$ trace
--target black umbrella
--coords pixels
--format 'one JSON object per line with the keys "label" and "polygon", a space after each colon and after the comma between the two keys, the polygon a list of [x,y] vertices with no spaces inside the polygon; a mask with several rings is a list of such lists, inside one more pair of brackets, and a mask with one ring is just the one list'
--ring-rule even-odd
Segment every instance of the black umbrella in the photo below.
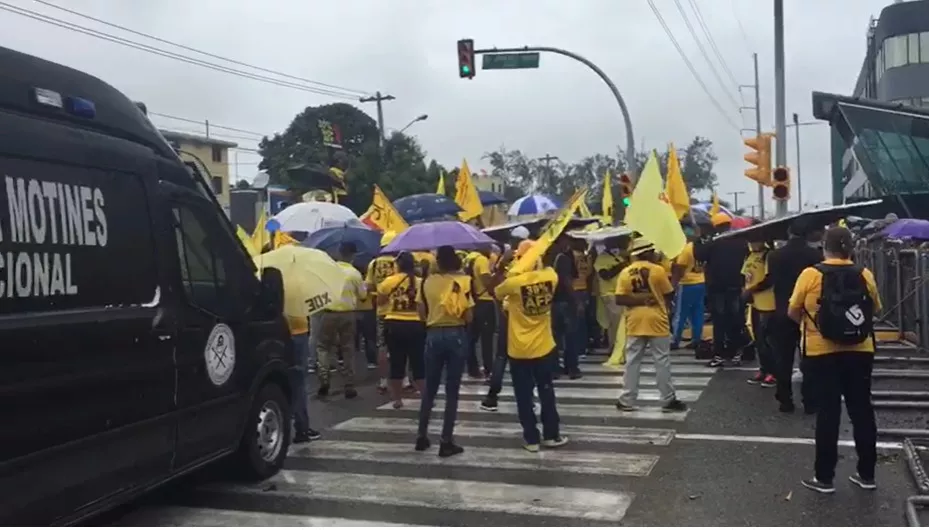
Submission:
{"label": "black umbrella", "polygon": [[730,231],[719,235],[718,238],[729,237],[742,237],[749,241],[764,241],[785,240],[789,238],[788,230],[793,223],[797,222],[808,228],[821,227],[837,222],[853,212],[861,209],[880,204],[884,199],[875,200],[835,206],[794,214],[779,218],[765,221],[743,229]]}
{"label": "black umbrella", "polygon": [[432,219],[438,219],[447,216],[454,216],[463,210],[451,199],[444,195],[432,193],[425,193],[412,195],[395,200],[393,203],[398,212],[408,223],[412,223]]}
{"label": "black umbrella", "polygon": [[479,198],[483,206],[490,206],[500,204],[504,204],[509,202],[506,198],[498,194],[488,191],[483,190],[479,190]]}

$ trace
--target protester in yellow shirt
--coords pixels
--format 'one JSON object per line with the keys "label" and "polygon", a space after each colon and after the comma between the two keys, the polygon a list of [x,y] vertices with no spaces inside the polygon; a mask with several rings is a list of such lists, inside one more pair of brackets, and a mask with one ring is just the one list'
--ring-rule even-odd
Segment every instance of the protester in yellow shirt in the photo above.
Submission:
{"label": "protester in yellow shirt", "polygon": [[635,411],[642,359],[647,351],[652,356],[656,372],[656,379],[663,411],[678,412],[687,410],[686,404],[677,399],[671,379],[669,308],[673,291],[669,275],[665,269],[657,263],[657,257],[654,245],[643,237],[634,241],[630,254],[634,261],[620,273],[616,287],[616,303],[626,308],[626,334],[627,340],[625,350],[626,360],[622,392],[615,406],[622,411]]}
{"label": "protester in yellow shirt", "polygon": [[702,263],[696,260],[694,254],[694,244],[691,240],[676,258],[672,267],[672,285],[678,286],[672,322],[673,336],[670,349],[679,349],[683,333],[689,322],[691,329],[691,346],[696,347],[702,340],[706,295],[705,280]]}
{"label": "protester in yellow shirt", "polygon": [[344,394],[347,399],[357,397],[357,391],[354,386],[355,338],[357,330],[356,313],[359,301],[365,298],[367,294],[365,283],[360,273],[352,264],[357,249],[353,242],[345,242],[340,245],[337,264],[345,271],[347,280],[342,290],[322,314],[319,325],[318,353],[320,368],[317,373],[320,384],[317,394],[321,397],[327,396],[330,388],[329,360],[340,354],[344,362],[340,364],[344,387]]}
{"label": "protester in yellow shirt", "polygon": [[768,257],[774,245],[763,242],[753,242],[749,244],[750,252],[743,265],[742,273],[745,279],[745,285],[742,297],[750,303],[749,308],[754,347],[759,361],[759,370],[748,380],[748,384],[758,384],[766,388],[776,387],[776,360],[770,339],[768,325],[775,309],[775,302],[773,288],[773,283],[768,275]]}
{"label": "protester in yellow shirt", "polygon": [[407,372],[407,361],[412,373],[413,384],[421,394],[423,388],[424,370],[423,355],[425,340],[425,327],[418,310],[422,279],[415,275],[415,261],[411,253],[403,252],[396,257],[396,273],[389,276],[377,285],[377,295],[378,307],[382,312],[384,323],[384,337],[389,352],[390,370],[390,389],[395,408],[401,408],[403,404],[401,394],[403,387],[403,380]]}
{"label": "protester in yellow shirt", "polygon": [[[491,279],[490,248],[468,253],[465,271],[472,279],[475,301],[474,316],[470,330],[468,365],[469,376],[489,378],[492,369],[493,361],[494,338],[497,322],[497,310],[495,301],[488,285]],[[480,341],[482,367],[478,368],[477,345]]]}
{"label": "protester in yellow shirt", "polygon": [[812,377],[817,389],[816,448],[813,478],[800,481],[806,488],[823,493],[833,493],[835,489],[833,482],[838,455],[837,449],[843,396],[848,415],[852,422],[858,460],[856,473],[848,477],[850,481],[863,489],[875,490],[876,440],[875,416],[871,396],[871,377],[874,358],[873,318],[881,309],[881,303],[873,274],[868,269],[854,264],[851,259],[854,243],[849,229],[835,226],[826,231],[823,244],[824,261],[816,266],[805,268],[797,280],[788,307],[788,316],[802,326],[802,345],[807,365],[804,377]]}
{"label": "protester in yellow shirt", "polygon": [[617,280],[620,272],[627,262],[623,255],[623,251],[628,244],[628,238],[623,238],[615,242],[608,242],[604,251],[598,253],[593,265],[597,275],[597,279],[599,295],[603,303],[607,319],[608,348],[612,350],[616,337],[617,330],[622,314],[622,308],[616,304],[615,297]]}
{"label": "protester in yellow shirt", "polygon": [[461,379],[466,362],[468,347],[467,325],[470,320],[474,304],[471,278],[461,273],[461,261],[451,246],[441,246],[436,251],[436,270],[423,280],[418,304],[420,316],[426,323],[426,343],[424,355],[426,368],[425,385],[420,408],[418,435],[415,447],[416,451],[423,451],[432,446],[428,437],[428,425],[436,396],[445,370],[445,409],[439,454],[441,458],[463,453],[463,448],[454,443],[453,436],[457,413]]}
{"label": "protester in yellow shirt", "polygon": [[416,267],[417,273],[420,277],[425,277],[436,270],[436,257],[432,252],[426,251],[412,252],[416,261],[417,269]]}
{"label": "protester in yellow shirt", "polygon": [[591,310],[591,303],[590,294],[593,263],[587,251],[587,243],[582,239],[572,240],[572,254],[577,275],[572,285],[579,308],[577,317],[578,321],[574,329],[575,333],[574,343],[579,359],[586,358],[589,340],[590,323],[595,320],[595,315]]}
{"label": "protester in yellow shirt", "polygon": [[309,347],[308,320],[306,316],[297,317],[285,315],[290,329],[297,369],[293,371],[292,397],[294,422],[294,443],[303,443],[317,439],[321,436],[319,432],[311,428],[309,424],[308,409],[307,380],[310,351]]}
{"label": "protester in yellow shirt", "polygon": [[[377,349],[376,354],[376,360],[379,379],[378,388],[380,393],[386,392],[389,372],[387,347],[384,339],[383,318],[383,312],[384,308],[379,306],[375,310],[376,324],[376,336],[375,341]],[[388,255],[380,255],[370,262],[366,274],[367,291],[371,293],[376,293],[378,284],[396,271],[395,257]],[[387,246],[396,236],[396,231],[386,231],[381,238],[381,249]]]}
{"label": "protester in yellow shirt", "polygon": [[[560,447],[568,442],[567,437],[561,436],[552,376],[552,355],[556,355],[552,321],[553,300],[560,277],[552,267],[531,270],[508,277],[493,288],[497,299],[508,303],[507,353],[510,361],[510,370],[520,423],[523,429],[524,448],[531,452],[539,452],[540,444],[546,447]],[[533,395],[535,391],[538,395],[543,426],[541,440],[537,425],[537,418],[533,408]]]}

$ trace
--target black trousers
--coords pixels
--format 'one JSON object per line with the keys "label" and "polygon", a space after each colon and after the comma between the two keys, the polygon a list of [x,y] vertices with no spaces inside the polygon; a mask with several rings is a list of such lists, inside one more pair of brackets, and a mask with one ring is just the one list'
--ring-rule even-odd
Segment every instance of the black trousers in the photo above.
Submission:
{"label": "black trousers", "polygon": [[[777,382],[775,397],[782,404],[793,403],[793,388],[791,379],[793,371],[795,357],[801,337],[801,332],[798,324],[785,315],[775,314],[770,317],[767,327],[767,333],[772,350],[776,368],[775,375]],[[815,401],[812,391],[813,380],[816,375],[807,372],[805,359],[801,358],[800,368],[804,378],[801,387],[801,398],[805,407],[815,407]]]}
{"label": "black trousers", "polygon": [[401,380],[407,375],[407,361],[414,380],[422,380],[424,376],[424,352],[426,332],[425,325],[422,321],[388,320],[384,319],[384,340],[389,353],[390,379]]}
{"label": "black trousers", "polygon": [[874,478],[876,461],[876,426],[875,415],[871,399],[871,378],[873,363],[873,354],[860,352],[838,352],[806,359],[808,370],[815,380],[818,406],[816,422],[815,475],[818,480],[828,483],[833,481],[838,455],[838,443],[841,414],[841,401],[844,396],[846,409],[853,426],[853,437],[858,458],[857,471],[862,478],[869,480]]}
{"label": "black trousers", "polygon": [[771,344],[771,333],[769,325],[774,312],[768,311],[761,311],[751,308],[752,327],[754,338],[754,345],[759,363],[759,371],[765,375],[773,375],[777,378],[777,363],[773,348]]}
{"label": "black trousers", "polygon": [[360,340],[364,340],[364,349],[365,357],[367,362],[373,364],[377,362],[377,328],[378,324],[375,309],[359,311],[357,334],[355,340],[356,348],[360,348]]}
{"label": "black trousers", "polygon": [[481,362],[483,369],[488,375],[491,371],[494,361],[494,337],[496,329],[497,317],[496,303],[492,300],[477,300],[475,304],[471,326],[468,362],[468,370],[471,375],[475,375],[479,373],[477,354],[477,344],[480,343],[481,351]]}
{"label": "black trousers", "polygon": [[740,298],[741,291],[736,289],[715,289],[711,287],[708,293],[709,308],[713,327],[713,350],[715,356],[725,359],[731,359],[736,355],[741,347],[745,346],[743,330],[744,326],[744,306]]}

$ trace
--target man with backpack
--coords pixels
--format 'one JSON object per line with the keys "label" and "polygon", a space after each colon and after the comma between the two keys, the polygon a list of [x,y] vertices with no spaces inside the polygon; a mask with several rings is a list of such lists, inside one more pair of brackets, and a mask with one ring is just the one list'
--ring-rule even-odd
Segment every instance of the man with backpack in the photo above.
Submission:
{"label": "man with backpack", "polygon": [[852,483],[865,490],[876,489],[875,475],[876,457],[876,422],[871,397],[871,377],[874,358],[873,317],[882,308],[872,271],[851,262],[853,243],[851,233],[845,227],[833,227],[826,232],[823,247],[825,260],[801,272],[789,301],[787,313],[790,319],[802,326],[802,338],[808,373],[813,375],[817,389],[816,452],[813,478],[801,481],[804,487],[822,493],[835,493],[833,482],[838,455],[838,444],[842,399],[853,425],[853,436],[858,459],[857,472],[848,478]]}

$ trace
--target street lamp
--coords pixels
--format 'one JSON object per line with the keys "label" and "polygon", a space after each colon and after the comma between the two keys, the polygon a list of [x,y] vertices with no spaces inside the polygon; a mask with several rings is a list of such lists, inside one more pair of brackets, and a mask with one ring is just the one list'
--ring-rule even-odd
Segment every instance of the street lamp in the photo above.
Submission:
{"label": "street lamp", "polygon": [[414,124],[418,122],[424,121],[428,119],[428,115],[427,114],[423,114],[419,116],[410,121],[407,125],[397,132],[401,134]]}
{"label": "street lamp", "polygon": [[799,211],[802,212],[803,208],[802,193],[802,186],[800,166],[801,151],[800,150],[800,128],[804,126],[821,125],[827,122],[819,121],[799,122],[798,114],[793,112],[793,123],[786,126],[787,127],[793,127],[795,130],[796,154],[796,171],[795,173],[797,182],[798,204]]}

